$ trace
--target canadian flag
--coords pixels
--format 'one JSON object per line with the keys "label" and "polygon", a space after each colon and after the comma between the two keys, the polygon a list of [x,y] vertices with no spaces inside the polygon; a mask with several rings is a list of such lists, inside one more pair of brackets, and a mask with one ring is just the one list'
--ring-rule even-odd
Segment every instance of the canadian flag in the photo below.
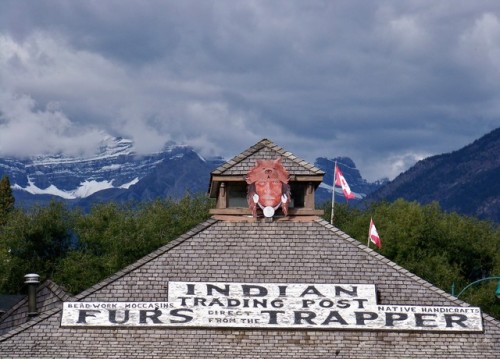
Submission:
{"label": "canadian flag", "polygon": [[342,173],[336,164],[335,165],[335,170],[336,176],[335,181],[335,185],[341,186],[343,192],[346,199],[351,199],[355,198],[355,194],[351,191],[349,186]]}
{"label": "canadian flag", "polygon": [[369,237],[370,241],[376,245],[380,250],[381,246],[381,240],[378,233],[372,218],[371,218],[370,222],[369,231]]}

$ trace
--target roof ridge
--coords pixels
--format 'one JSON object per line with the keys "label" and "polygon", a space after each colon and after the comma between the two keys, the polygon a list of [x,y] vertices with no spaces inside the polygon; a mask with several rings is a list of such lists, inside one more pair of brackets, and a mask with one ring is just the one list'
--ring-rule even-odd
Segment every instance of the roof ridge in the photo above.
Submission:
{"label": "roof ridge", "polygon": [[65,300],[71,297],[71,296],[66,290],[63,286],[60,285],[49,279],[47,279],[46,282],[47,283],[46,287],[56,296],[61,300]]}
{"label": "roof ridge", "polygon": [[264,138],[240,153],[236,155],[215,169],[212,173],[219,173],[223,172],[229,168],[240,162],[252,154],[256,152],[262,148],[267,146],[267,144],[272,142],[265,138]]}
{"label": "roof ridge", "polygon": [[291,152],[286,150],[272,141],[266,138],[264,138],[245,150],[239,154],[233,157],[215,169],[211,174],[219,174],[239,163],[251,155],[255,153],[264,147],[266,147],[278,153],[282,156],[313,172],[320,174],[325,174],[321,169],[316,167],[312,164],[296,156]]}
{"label": "roof ridge", "polygon": [[10,314],[22,306],[22,304],[27,302],[28,298],[28,296],[26,295],[22,298],[15,304],[0,316],[0,323],[1,323],[7,318],[11,315]]}

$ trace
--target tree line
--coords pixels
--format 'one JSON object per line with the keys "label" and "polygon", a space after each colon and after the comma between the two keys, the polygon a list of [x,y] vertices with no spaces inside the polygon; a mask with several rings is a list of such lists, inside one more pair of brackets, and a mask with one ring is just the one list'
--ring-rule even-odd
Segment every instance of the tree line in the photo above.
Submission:
{"label": "tree line", "polygon": [[[345,204],[334,205],[334,225],[362,243],[367,245],[370,218],[373,218],[382,241],[382,248],[378,252],[413,273],[445,291],[451,294],[453,286],[455,296],[469,284],[481,279],[494,276],[500,276],[500,231],[497,224],[443,211],[437,202],[425,205],[400,199],[391,203],[387,202],[374,203],[362,210]],[[472,286],[460,295],[460,299],[477,306],[500,320],[500,300],[494,296],[498,280],[491,280]],[[325,204],[324,208],[326,220],[330,220],[331,209]]]}
{"label": "tree line", "polygon": [[[179,200],[163,199],[145,203],[131,203],[126,205],[113,203],[96,204],[87,214],[76,208],[69,208],[60,202],[54,201],[47,206],[22,210],[15,207],[8,177],[4,177],[0,182],[0,294],[15,294],[23,291],[23,276],[28,273],[38,273],[42,279],[50,279],[62,286],[71,293],[75,294],[95,284],[186,232],[199,223],[209,218],[209,209],[213,207],[213,201],[202,195],[192,197],[187,196]],[[382,241],[381,254],[448,293],[454,284],[456,294],[467,285],[482,278],[500,275],[500,232],[496,224],[442,211],[437,203],[421,205],[416,202],[398,200],[391,203],[386,202],[374,203],[369,208],[362,210],[343,204],[335,204],[334,225],[362,243],[367,245],[369,217],[374,219]],[[479,307],[500,320],[500,302],[494,294],[497,281],[490,281],[470,288],[459,298]],[[324,218],[329,221],[331,210],[326,203]]]}
{"label": "tree line", "polygon": [[201,222],[209,218],[209,210],[213,205],[213,201],[204,196],[186,196],[179,200],[168,199],[142,203],[132,203],[125,205],[113,203],[103,203],[95,205],[87,214],[76,208],[69,208],[61,202],[53,201],[47,206],[36,206],[28,210],[20,210],[12,206],[4,207],[1,198],[13,196],[6,191],[2,191],[0,186],[0,277],[0,294],[15,294],[24,291],[23,276],[28,273],[36,273],[40,275],[41,280],[50,279],[62,286],[69,292],[75,294],[95,284],[186,232]]}

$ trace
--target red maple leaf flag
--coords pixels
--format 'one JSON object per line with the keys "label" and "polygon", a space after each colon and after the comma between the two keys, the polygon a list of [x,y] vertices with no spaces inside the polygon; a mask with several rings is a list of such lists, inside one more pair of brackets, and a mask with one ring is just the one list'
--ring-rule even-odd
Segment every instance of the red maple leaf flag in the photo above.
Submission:
{"label": "red maple leaf flag", "polygon": [[369,240],[373,243],[380,249],[381,247],[381,240],[374,223],[372,217],[370,221],[369,232]]}
{"label": "red maple leaf flag", "polygon": [[341,186],[343,192],[346,199],[351,199],[355,198],[355,194],[351,191],[349,186],[338,166],[336,165],[335,173],[336,173],[335,181],[335,185]]}

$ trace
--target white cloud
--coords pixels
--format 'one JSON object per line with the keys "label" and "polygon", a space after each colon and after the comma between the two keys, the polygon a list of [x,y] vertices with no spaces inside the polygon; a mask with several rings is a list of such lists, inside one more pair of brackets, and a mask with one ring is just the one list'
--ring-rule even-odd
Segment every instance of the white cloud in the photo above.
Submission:
{"label": "white cloud", "polygon": [[383,173],[387,173],[387,178],[393,178],[406,170],[417,162],[429,156],[429,153],[404,153],[402,154],[395,154],[389,157],[385,164],[386,167]]}
{"label": "white cloud", "polygon": [[424,24],[420,22],[417,16],[408,15],[404,15],[388,20],[388,35],[392,42],[392,46],[399,51],[405,56],[411,56],[420,55],[428,49],[429,41],[429,35],[424,27]]}
{"label": "white cloud", "polygon": [[66,116],[50,103],[44,108],[37,108],[34,100],[27,95],[15,95],[0,90],[0,154],[10,156],[29,156],[44,153],[57,153],[62,152],[72,155],[91,152],[95,149],[102,134],[100,130],[87,127],[83,129],[73,125]]}
{"label": "white cloud", "polygon": [[[171,140],[196,146],[205,153],[213,154],[223,146],[224,138],[230,137],[236,142],[247,137],[253,116],[240,109],[233,109],[224,98],[224,90],[216,85],[190,78],[184,79],[158,64],[152,64],[133,71],[124,64],[116,63],[97,54],[71,48],[66,41],[38,32],[21,44],[6,36],[1,37],[0,47],[4,49],[0,64],[4,86],[13,92],[31,95],[8,96],[5,92],[0,107],[4,114],[3,137],[13,139],[2,143],[0,153],[24,155],[42,152],[52,153],[60,151],[71,153],[89,149],[100,141],[106,132],[133,139],[137,153],[150,153],[158,150],[167,142]],[[37,144],[25,146],[25,142],[38,136],[43,137],[43,141],[33,141]],[[14,108],[24,113],[14,113]]]}
{"label": "white cloud", "polygon": [[491,85],[497,87],[500,79],[500,21],[497,15],[488,12],[475,19],[474,23],[462,33],[459,39],[459,46],[457,50],[459,61],[473,69],[476,74],[480,75],[482,80]]}

